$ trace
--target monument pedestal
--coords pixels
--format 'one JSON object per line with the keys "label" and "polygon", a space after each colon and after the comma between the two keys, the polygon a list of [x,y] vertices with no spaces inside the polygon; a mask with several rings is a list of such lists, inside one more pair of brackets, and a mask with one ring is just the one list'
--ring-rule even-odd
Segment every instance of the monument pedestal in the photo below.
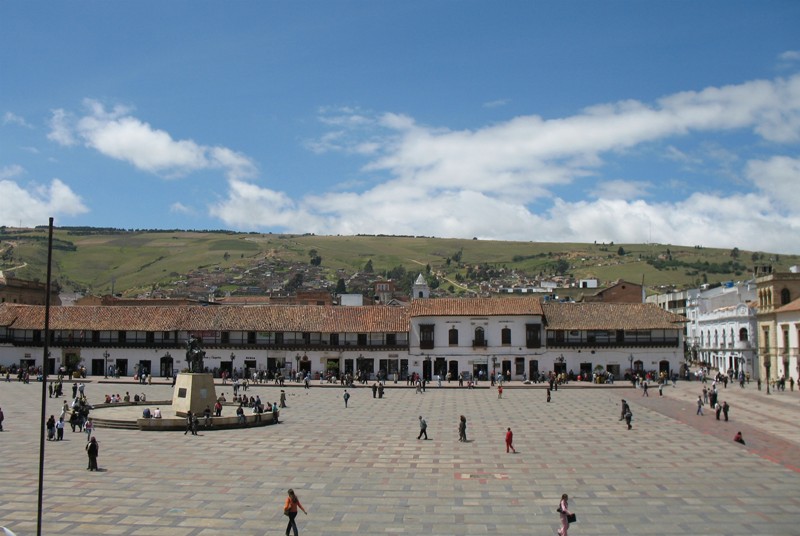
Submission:
{"label": "monument pedestal", "polygon": [[172,407],[178,416],[185,417],[188,411],[198,415],[202,415],[207,406],[212,409],[217,399],[212,374],[206,373],[179,373],[176,379],[172,402]]}

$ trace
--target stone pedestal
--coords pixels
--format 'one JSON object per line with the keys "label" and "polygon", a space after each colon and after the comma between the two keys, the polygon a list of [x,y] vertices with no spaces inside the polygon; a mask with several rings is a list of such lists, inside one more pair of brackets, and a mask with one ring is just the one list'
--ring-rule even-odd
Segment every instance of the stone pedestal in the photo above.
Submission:
{"label": "stone pedestal", "polygon": [[206,407],[210,407],[212,410],[217,398],[212,374],[206,373],[179,373],[175,384],[172,402],[172,408],[178,416],[185,417],[188,411],[192,411],[192,413],[201,415]]}

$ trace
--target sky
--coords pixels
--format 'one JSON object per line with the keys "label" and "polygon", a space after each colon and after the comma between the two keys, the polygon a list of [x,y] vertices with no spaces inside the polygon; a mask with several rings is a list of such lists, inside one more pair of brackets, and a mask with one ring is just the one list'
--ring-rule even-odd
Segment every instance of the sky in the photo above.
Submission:
{"label": "sky", "polygon": [[0,2],[0,225],[30,227],[40,225],[109,227],[128,229],[191,229],[331,235],[378,234],[548,242],[661,243],[800,254],[800,1],[629,1],[459,0],[181,1]]}

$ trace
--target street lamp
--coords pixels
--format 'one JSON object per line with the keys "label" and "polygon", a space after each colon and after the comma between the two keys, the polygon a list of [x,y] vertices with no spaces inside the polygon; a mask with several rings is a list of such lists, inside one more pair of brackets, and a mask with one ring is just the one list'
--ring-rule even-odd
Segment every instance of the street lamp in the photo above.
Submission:
{"label": "street lamp", "polygon": [[767,390],[766,392],[769,396],[770,392],[770,373],[771,363],[769,357],[770,356],[767,356],[764,364],[766,371],[766,384]]}
{"label": "street lamp", "polygon": [[629,368],[631,376],[633,376],[633,362],[634,358],[633,354],[630,354],[629,357],[630,366]]}
{"label": "street lamp", "polygon": [[234,360],[235,362],[235,355],[232,351],[230,355],[231,363],[231,376],[234,377],[236,376],[235,371]]}
{"label": "street lamp", "polygon": [[492,379],[493,381],[496,376],[496,372],[497,358],[496,356],[492,356],[493,371],[492,374]]}
{"label": "street lamp", "polygon": [[108,377],[108,359],[110,356],[109,352],[107,351],[108,350],[104,351],[103,356],[105,360],[105,373],[104,378],[107,379]]}

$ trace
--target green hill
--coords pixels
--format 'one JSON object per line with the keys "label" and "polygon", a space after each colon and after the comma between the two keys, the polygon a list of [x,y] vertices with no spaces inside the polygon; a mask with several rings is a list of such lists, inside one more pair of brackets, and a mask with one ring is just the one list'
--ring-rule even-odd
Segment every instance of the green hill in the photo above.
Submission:
{"label": "green hill", "polygon": [[[511,284],[541,275],[565,274],[578,278],[598,278],[602,284],[621,279],[644,284],[651,288],[666,286],[687,288],[709,283],[747,279],[754,265],[771,264],[777,270],[787,270],[790,265],[800,264],[800,256],[663,244],[601,244],[516,242],[393,236],[335,236],[258,234],[221,231],[133,230],[82,228],[59,228],[54,230],[53,277],[64,289],[104,294],[112,291],[132,296],[160,285],[168,286],[190,274],[199,272],[240,273],[267,263],[303,266],[316,255],[322,275],[333,282],[362,270],[370,261],[375,274],[406,272],[410,277],[422,272],[437,280],[442,290],[464,288],[477,289],[480,282],[492,279]],[[23,229],[0,228],[0,269],[24,279],[44,280],[46,275],[47,228]]]}

